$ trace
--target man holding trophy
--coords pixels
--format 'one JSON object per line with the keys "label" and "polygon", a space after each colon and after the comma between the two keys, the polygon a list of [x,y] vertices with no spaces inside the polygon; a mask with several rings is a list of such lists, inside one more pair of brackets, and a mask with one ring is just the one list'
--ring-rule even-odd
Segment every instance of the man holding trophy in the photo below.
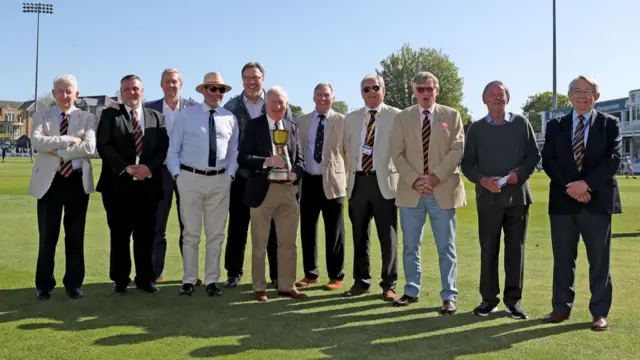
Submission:
{"label": "man holding trophy", "polygon": [[238,160],[240,167],[248,169],[252,172],[247,182],[244,201],[251,209],[252,273],[252,283],[256,298],[260,302],[266,302],[265,257],[272,218],[275,223],[277,238],[278,277],[277,282],[279,295],[300,299],[308,297],[295,288],[297,256],[297,248],[296,241],[299,216],[299,205],[296,197],[298,181],[302,174],[304,166],[303,154],[300,145],[297,124],[283,118],[288,109],[288,96],[285,90],[277,86],[267,90],[266,101],[266,114],[254,119],[248,123],[240,144]]}

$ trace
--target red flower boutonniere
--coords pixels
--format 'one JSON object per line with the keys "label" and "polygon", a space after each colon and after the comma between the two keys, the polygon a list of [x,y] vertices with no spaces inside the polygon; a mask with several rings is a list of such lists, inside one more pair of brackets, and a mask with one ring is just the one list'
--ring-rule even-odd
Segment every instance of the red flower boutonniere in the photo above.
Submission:
{"label": "red flower boutonniere", "polygon": [[442,122],[444,123],[441,123],[440,128],[442,130],[447,130],[448,128],[448,124],[446,122]]}

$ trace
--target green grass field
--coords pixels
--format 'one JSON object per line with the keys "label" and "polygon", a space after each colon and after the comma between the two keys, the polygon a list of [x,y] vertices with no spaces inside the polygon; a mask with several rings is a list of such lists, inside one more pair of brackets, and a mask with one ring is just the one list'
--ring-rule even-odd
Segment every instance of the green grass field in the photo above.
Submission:
{"label": "green grass field", "polygon": [[[639,307],[636,302],[640,289],[640,219],[640,181],[620,178],[624,214],[615,217],[612,262],[614,301],[610,317],[611,331],[602,334],[590,331],[588,272],[584,246],[580,246],[576,284],[577,298],[571,320],[559,325],[543,325],[540,319],[550,310],[552,263],[547,208],[547,177],[539,172],[531,180],[535,203],[531,209],[525,264],[525,284],[523,305],[530,315],[530,320],[516,321],[499,312],[487,318],[473,316],[470,311],[478,305],[479,251],[473,187],[467,184],[468,205],[458,211],[459,313],[450,317],[438,316],[440,287],[437,256],[431,233],[426,230],[423,251],[423,292],[418,303],[406,308],[394,308],[380,299],[379,288],[366,297],[346,299],[317,287],[308,291],[309,301],[296,301],[277,297],[272,289],[269,303],[260,304],[253,300],[250,284],[250,250],[247,255],[243,285],[235,290],[226,290],[221,298],[208,298],[201,286],[191,298],[177,297],[182,271],[177,242],[177,223],[174,210],[170,218],[167,269],[160,293],[154,295],[133,291],[122,297],[111,295],[108,276],[109,236],[99,193],[92,194],[86,229],[86,260],[85,299],[71,301],[59,286],[50,301],[37,302],[33,283],[38,244],[35,200],[26,194],[32,165],[29,160],[9,159],[0,168],[0,359],[179,359],[198,358],[243,359],[534,359],[640,359]],[[379,275],[380,253],[375,232],[372,232],[372,272],[375,284]],[[348,221],[346,256],[346,287],[351,286],[352,252],[350,226]],[[58,247],[56,275],[60,287],[64,267],[64,248],[62,240]],[[399,293],[404,285],[400,258]],[[298,279],[302,276],[301,254],[298,258]],[[99,175],[99,162],[94,162],[95,176]]]}

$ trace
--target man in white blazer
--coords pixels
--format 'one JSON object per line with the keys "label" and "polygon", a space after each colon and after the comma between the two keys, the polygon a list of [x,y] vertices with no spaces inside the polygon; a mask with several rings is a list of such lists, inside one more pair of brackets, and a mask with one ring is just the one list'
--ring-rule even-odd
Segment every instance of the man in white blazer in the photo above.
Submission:
{"label": "man in white blazer", "polygon": [[354,285],[343,295],[348,297],[361,295],[368,292],[371,284],[369,252],[369,242],[371,219],[375,219],[376,227],[381,246],[382,257],[381,282],[383,300],[394,301],[397,297],[395,290],[397,278],[397,208],[395,204],[396,190],[399,176],[391,158],[390,144],[394,118],[401,110],[384,104],[385,88],[384,80],[378,75],[368,75],[361,82],[361,93],[365,103],[364,107],[347,115],[345,119],[345,131],[344,138],[348,161],[348,176],[347,193],[349,200],[349,215],[352,225],[354,244]]}
{"label": "man in white blazer", "polygon": [[54,80],[52,93],[58,105],[36,112],[33,117],[33,129],[31,135],[31,143],[37,153],[29,188],[29,194],[37,198],[37,211],[39,235],[39,250],[36,273],[36,286],[39,300],[46,300],[50,298],[52,289],[57,285],[54,276],[54,258],[62,220],[64,225],[66,268],[63,283],[69,298],[76,299],[83,297],[81,289],[85,274],[84,255],[84,234],[89,195],[94,189],[92,169],[90,158],[94,153],[96,148],[95,130],[97,125],[96,117],[91,113],[77,109],[73,104],[79,94],[75,77],[71,75],[61,75]]}

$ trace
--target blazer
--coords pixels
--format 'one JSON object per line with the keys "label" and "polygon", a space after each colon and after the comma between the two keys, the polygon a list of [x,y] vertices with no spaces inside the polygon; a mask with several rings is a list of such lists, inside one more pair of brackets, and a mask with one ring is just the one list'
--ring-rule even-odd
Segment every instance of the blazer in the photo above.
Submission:
{"label": "blazer", "polygon": [[[546,124],[545,141],[542,152],[542,167],[550,179],[549,200],[549,214],[576,214],[585,209],[591,213],[604,214],[616,214],[622,212],[621,204],[616,174],[620,166],[622,142],[619,120],[610,115],[593,110],[581,172],[577,167],[572,150],[573,130],[573,111],[562,117],[551,120]],[[591,199],[589,203],[583,204],[570,197],[566,192],[566,186],[569,182],[584,180],[590,189]]]}
{"label": "blazer", "polygon": [[[245,190],[244,201],[247,206],[254,208],[260,206],[266,196],[270,183],[267,178],[268,170],[263,167],[265,161],[268,157],[273,156],[273,145],[267,117],[266,114],[254,119],[247,124],[244,135],[240,142],[239,148],[238,161],[239,167],[248,169],[250,173]],[[298,126],[293,122],[282,118],[284,129],[289,131],[289,135],[287,145],[288,154],[292,165],[292,172],[296,173],[297,179],[293,185],[297,185],[301,179],[304,167],[304,159],[300,144]]]}
{"label": "blazer", "polygon": [[[398,182],[398,173],[394,164],[391,158],[391,133],[395,116],[400,110],[382,103],[382,108],[376,120],[376,128],[374,140],[373,158],[374,168],[381,193],[385,199],[392,199],[396,197],[396,190]],[[349,178],[348,177],[347,191],[349,199],[352,194],[355,181],[355,175],[358,170],[358,166],[362,161],[362,145],[361,134],[369,119],[369,115],[365,113],[365,107],[345,115],[345,132],[344,136],[347,153]]]}
{"label": "blazer", "polygon": [[[433,189],[434,196],[439,206],[443,209],[452,209],[466,205],[466,196],[463,182],[461,178],[459,164],[463,155],[464,143],[464,128],[459,112],[451,107],[436,104],[431,125],[431,130],[428,159],[430,173],[434,174],[440,179],[440,183]],[[392,135],[392,143],[391,148],[392,158],[400,174],[400,180],[397,189],[396,205],[400,207],[417,207],[421,195],[413,189],[412,185],[424,171],[422,137],[422,123],[418,105],[413,105],[396,115]]]}
{"label": "blazer", "polygon": [[95,131],[97,124],[97,120],[94,114],[79,109],[72,112],[68,118],[68,134],[82,139],[81,143],[67,146],[67,142],[61,139],[58,119],[59,115],[57,106],[53,106],[34,113],[31,137],[31,143],[36,152],[36,157],[29,186],[29,194],[40,200],[46,193],[50,187],[60,164],[60,158],[47,152],[61,150],[62,157],[65,161],[80,160],[82,168],[82,180],[85,193],[89,194],[94,191],[94,182],[90,157],[96,152],[96,136]]}
{"label": "blazer", "polygon": [[[345,196],[347,187],[346,172],[346,149],[344,139],[344,122],[345,116],[330,109],[327,118],[325,133],[322,152],[322,167],[323,189],[327,199],[333,199]],[[300,133],[301,151],[305,154],[309,140],[315,142],[315,139],[309,139],[309,135],[315,111],[301,116],[296,119]]]}
{"label": "blazer", "polygon": [[[163,112],[163,106],[164,98],[162,98],[157,100],[148,102],[142,105],[145,107],[150,109],[155,110],[162,114]],[[185,99],[181,97],[180,99],[179,106],[179,110],[181,110],[187,107],[197,104],[198,103],[192,100]]]}
{"label": "blazer", "polygon": [[[135,142],[133,136],[132,124],[124,105],[121,104],[119,109],[107,108],[103,110],[97,130],[97,150],[102,159],[102,169],[96,190],[105,194],[113,194],[126,196],[137,195],[133,187],[133,178],[125,172],[126,168],[131,165],[135,165],[136,159]],[[159,112],[143,107],[145,126],[142,151],[139,163],[147,166],[151,170],[152,177],[144,180],[146,194],[140,194],[154,199],[162,198],[161,177],[161,167],[167,155],[169,140],[166,129],[164,116]]]}

